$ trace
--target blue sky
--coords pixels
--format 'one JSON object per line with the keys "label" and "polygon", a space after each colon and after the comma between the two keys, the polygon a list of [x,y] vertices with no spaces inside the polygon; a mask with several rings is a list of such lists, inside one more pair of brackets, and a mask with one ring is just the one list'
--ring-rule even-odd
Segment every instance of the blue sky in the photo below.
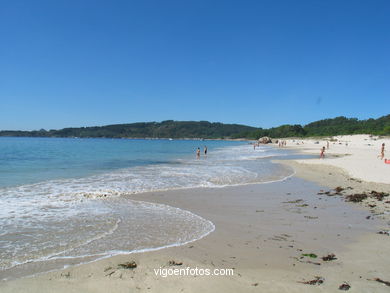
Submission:
{"label": "blue sky", "polygon": [[289,0],[222,1],[204,0],[157,1],[147,0],[138,1],[60,0],[34,1],[0,0],[0,129],[55,129],[70,126],[90,126],[143,121],[180,120],[205,120],[268,127],[289,123],[303,124],[316,120],[343,115],[363,119],[390,114],[390,1],[322,0],[295,1]]}

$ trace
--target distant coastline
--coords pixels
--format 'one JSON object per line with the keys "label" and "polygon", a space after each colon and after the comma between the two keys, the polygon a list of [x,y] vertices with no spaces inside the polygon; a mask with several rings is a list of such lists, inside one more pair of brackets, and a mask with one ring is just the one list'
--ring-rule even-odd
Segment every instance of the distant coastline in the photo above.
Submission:
{"label": "distant coastline", "polygon": [[35,138],[58,138],[81,139],[102,139],[135,140],[172,140],[195,141],[197,140],[202,141],[246,141],[251,142],[255,141],[254,139],[244,138],[201,138],[193,137],[195,138],[189,137],[176,138],[160,137],[74,137],[70,136],[68,137],[46,136],[19,136],[11,135],[13,136],[4,135],[0,135],[0,139],[1,137],[10,138],[30,138],[28,137]]}
{"label": "distant coastline", "polygon": [[101,126],[70,128],[65,128],[58,130],[45,130],[45,129],[29,131],[9,130],[4,130],[0,131],[0,136],[17,137],[61,137],[84,138],[115,138],[138,139],[213,139],[254,140],[264,136],[273,138],[288,137],[317,137],[360,134],[385,135],[390,135],[390,114],[376,119],[359,120],[355,118],[338,117],[316,121],[303,126],[298,124],[292,125],[288,124],[266,129],[238,124],[227,124],[215,122],[201,121],[180,121],[168,120],[160,122],[142,122],[127,124],[120,124]]}
{"label": "distant coastline", "polygon": [[32,131],[13,131],[6,130],[0,131],[0,136],[46,137],[67,137],[90,138],[119,138],[142,139],[235,139],[240,138],[240,133],[256,131],[257,128],[249,126],[234,124],[213,123],[206,121],[178,121],[168,120],[160,122],[143,122],[128,124],[121,124],[102,126],[71,128],[66,128],[58,130],[50,130],[48,131],[44,129]]}

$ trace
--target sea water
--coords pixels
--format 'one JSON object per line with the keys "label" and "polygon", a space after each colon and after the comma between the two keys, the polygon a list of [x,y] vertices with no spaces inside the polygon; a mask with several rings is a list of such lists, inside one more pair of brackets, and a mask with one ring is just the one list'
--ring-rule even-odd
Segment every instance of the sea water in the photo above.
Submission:
{"label": "sea water", "polygon": [[[168,246],[184,244],[207,235],[214,229],[213,223],[190,212],[165,205],[131,200],[128,195],[151,191],[206,187],[220,187],[232,185],[267,182],[284,179],[292,174],[291,170],[272,163],[271,159],[287,156],[287,151],[265,146],[254,149],[248,142],[226,141],[168,140],[102,139],[54,138],[15,138],[1,137],[0,145],[0,278],[10,278],[19,268],[19,275],[27,275],[33,263],[56,262],[52,268],[122,253],[150,250]],[[195,154],[199,146],[202,156],[198,159]],[[207,144],[207,157],[202,151]]]}

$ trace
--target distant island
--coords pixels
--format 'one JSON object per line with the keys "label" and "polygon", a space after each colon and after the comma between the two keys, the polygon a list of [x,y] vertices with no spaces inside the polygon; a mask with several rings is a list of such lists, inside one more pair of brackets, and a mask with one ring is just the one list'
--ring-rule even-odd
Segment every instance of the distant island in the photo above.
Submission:
{"label": "distant island", "polygon": [[313,122],[306,125],[283,125],[267,129],[253,127],[244,125],[234,124],[213,123],[206,121],[176,121],[170,120],[159,122],[144,122],[128,124],[119,124],[103,126],[68,128],[48,131],[44,129],[31,131],[18,131],[6,130],[0,131],[0,136],[27,137],[69,137],[92,138],[189,138],[216,139],[257,139],[264,136],[275,137],[299,137],[328,136],[356,134],[390,135],[390,114],[376,119],[360,120],[356,118],[337,117],[332,119],[326,119]]}

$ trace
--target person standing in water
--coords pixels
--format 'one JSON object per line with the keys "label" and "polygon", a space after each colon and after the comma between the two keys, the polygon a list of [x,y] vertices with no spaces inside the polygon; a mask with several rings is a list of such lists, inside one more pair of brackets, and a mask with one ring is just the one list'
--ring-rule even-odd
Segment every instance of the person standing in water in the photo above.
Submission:
{"label": "person standing in water", "polygon": [[207,150],[208,152],[207,146],[204,146],[204,155],[207,156]]}
{"label": "person standing in water", "polygon": [[196,151],[196,156],[198,160],[200,157],[200,148],[198,147]]}
{"label": "person standing in water", "polygon": [[325,146],[323,146],[320,153],[320,158],[324,159],[325,155],[324,156],[325,150]]}

